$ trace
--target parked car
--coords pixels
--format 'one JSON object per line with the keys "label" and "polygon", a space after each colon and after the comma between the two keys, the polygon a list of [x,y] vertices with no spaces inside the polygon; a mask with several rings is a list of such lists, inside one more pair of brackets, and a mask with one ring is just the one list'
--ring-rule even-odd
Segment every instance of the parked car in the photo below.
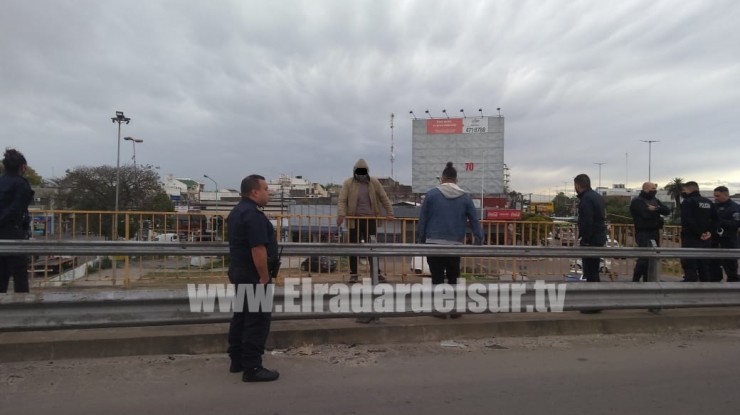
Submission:
{"label": "parked car", "polygon": [[300,266],[301,270],[305,271],[314,272],[319,272],[326,273],[335,272],[338,266],[338,262],[336,259],[332,259],[326,256],[311,256],[302,261]]}

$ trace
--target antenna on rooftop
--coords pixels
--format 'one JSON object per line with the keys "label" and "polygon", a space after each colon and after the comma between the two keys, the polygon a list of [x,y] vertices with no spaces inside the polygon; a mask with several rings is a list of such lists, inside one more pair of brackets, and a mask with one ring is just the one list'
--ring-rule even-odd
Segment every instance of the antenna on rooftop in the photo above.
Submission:
{"label": "antenna on rooftop", "polygon": [[395,159],[394,150],[394,115],[392,112],[390,115],[390,124],[391,142],[390,151],[391,173],[391,179],[395,180],[394,175],[394,163]]}

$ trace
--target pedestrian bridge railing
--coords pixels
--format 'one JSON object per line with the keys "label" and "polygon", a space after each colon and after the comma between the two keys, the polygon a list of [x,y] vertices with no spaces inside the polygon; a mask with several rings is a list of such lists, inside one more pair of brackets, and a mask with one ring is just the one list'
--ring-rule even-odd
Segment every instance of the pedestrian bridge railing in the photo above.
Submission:
{"label": "pedestrian bridge railing", "polygon": [[[184,280],[168,288],[148,289],[124,289],[66,290],[59,292],[37,290],[27,294],[0,294],[0,330],[24,330],[227,322],[230,316],[229,312],[203,312],[193,309],[194,281]],[[517,312],[536,311],[542,312],[597,309],[672,308],[740,306],[740,284],[732,283],[631,282],[571,283],[561,281],[533,282],[488,282],[465,281],[468,286],[478,284],[477,293],[486,299],[498,298],[506,292],[508,304],[517,301],[517,308],[503,311]],[[464,256],[470,258],[510,257],[525,258],[534,257],[541,258],[612,257],[616,256],[645,257],[654,260],[669,258],[737,258],[739,251],[723,249],[552,247],[498,246],[448,246],[405,244],[383,244],[285,243],[282,255],[301,255],[364,256],[375,262],[379,257],[434,256]],[[188,255],[193,256],[226,255],[229,247],[223,243],[173,243],[82,241],[20,241],[0,241],[0,255],[30,255],[105,256],[112,255],[149,257]],[[331,318],[337,317],[418,315],[435,314],[435,310],[413,311],[411,295],[397,300],[405,306],[386,312],[368,311],[352,306],[345,310],[331,311],[332,300],[344,290],[328,290],[322,297],[312,299],[314,305],[308,309],[289,310],[289,302],[299,301],[303,294],[294,287],[276,287],[273,304],[284,311],[273,315],[276,319]],[[539,296],[543,290],[562,290],[563,298],[557,310],[553,309],[553,298],[545,301]],[[370,292],[368,299],[374,301],[388,293],[382,290]],[[454,295],[464,295],[464,287],[458,286]],[[404,284],[386,285],[390,291]],[[422,286],[420,295],[432,288]],[[480,312],[497,312],[489,307]],[[382,285],[369,285],[376,290]],[[516,300],[513,293],[518,290]]]}
{"label": "pedestrian bridge railing", "polygon": [[[568,274],[579,273],[581,257],[602,257],[602,272],[609,280],[630,279],[636,257],[656,258],[656,273],[677,278],[681,274],[678,258],[701,257],[731,258],[740,256],[737,252],[730,250],[689,249],[670,247],[646,248],[622,247],[588,247],[507,245],[449,246],[374,243],[360,244],[334,243],[282,243],[283,264],[280,276],[309,276],[329,280],[344,281],[348,273],[347,257],[376,258],[379,270],[385,275],[407,281],[429,272],[424,259],[426,255],[444,256],[449,255],[462,256],[462,271],[464,276],[486,279],[530,280],[540,278],[558,278]],[[16,241],[0,241],[0,254],[22,254],[30,256],[31,286],[35,289],[62,287],[155,287],[190,282],[226,281],[228,266],[228,245],[224,242],[168,242],[63,240],[20,240]],[[367,263],[359,270],[365,275],[371,270]]]}
{"label": "pedestrian bridge railing", "polygon": [[[195,254],[191,248],[188,253],[146,254],[68,255],[53,253],[35,255],[30,268],[33,273],[32,287],[37,289],[62,286],[120,286],[127,287],[161,285],[190,281],[225,280],[228,261],[224,250],[219,254]],[[225,221],[229,211],[169,212],[40,210],[33,212],[33,238],[38,241],[112,241],[144,243],[153,241],[209,244],[227,240]],[[578,232],[576,224],[562,221],[496,221],[482,220],[484,245],[493,247],[570,248],[577,244]],[[463,274],[487,278],[512,278],[517,280],[558,277],[579,269],[580,263],[573,257],[539,256],[494,256],[480,257],[462,256]],[[336,215],[308,204],[288,213],[268,212],[281,243],[310,244],[360,242],[351,240],[346,225],[336,226]],[[283,275],[308,276],[340,280],[346,279],[349,272],[348,258],[328,251],[324,259],[308,257],[315,254],[286,254],[283,263]],[[395,219],[378,218],[377,243],[412,244],[416,241],[416,217],[398,215]],[[423,258],[416,256],[381,256],[378,265],[385,275],[407,281],[427,272]],[[605,258],[601,269],[609,279],[614,281],[631,277],[635,257],[620,255]],[[608,247],[631,247],[635,245],[633,225],[612,223],[608,227]],[[680,247],[680,226],[666,226],[661,233],[660,246],[668,248]],[[680,276],[680,263],[674,258],[662,258],[660,262],[662,274]],[[368,262],[360,258],[360,273],[368,272]],[[473,239],[468,229],[466,244],[471,244]]]}

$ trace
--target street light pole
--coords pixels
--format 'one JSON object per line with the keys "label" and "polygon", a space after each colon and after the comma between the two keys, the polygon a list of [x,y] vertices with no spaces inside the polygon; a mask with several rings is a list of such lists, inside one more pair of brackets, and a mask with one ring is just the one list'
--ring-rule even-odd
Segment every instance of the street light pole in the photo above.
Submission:
{"label": "street light pole", "polygon": [[599,162],[597,163],[593,163],[599,166],[599,175],[598,188],[601,188],[601,175],[602,165],[607,164],[603,162]]}
{"label": "street light pole", "polygon": [[218,199],[219,193],[218,195],[219,190],[217,182],[206,174],[204,174],[203,177],[208,179],[212,181],[214,184],[216,188],[216,200],[218,203],[219,197]]}
{"label": "street light pole", "polygon": [[125,142],[126,141],[131,141],[133,146],[133,158],[134,172],[136,169],[136,144],[138,143],[142,143],[143,139],[136,138],[130,137],[124,137]]}
{"label": "street light pole", "polygon": [[649,174],[648,181],[651,182],[651,151],[652,143],[659,142],[661,142],[658,140],[639,140],[641,141],[649,144]]}
{"label": "street light pole", "polygon": [[119,209],[119,199],[120,177],[120,152],[121,130],[121,124],[124,123],[129,124],[131,119],[127,117],[125,117],[123,111],[116,111],[115,116],[111,118],[113,123],[118,123],[117,148],[117,156],[116,179],[115,206],[114,221],[115,219],[114,228],[115,234],[117,240],[117,224],[117,213]]}
{"label": "street light pole", "polygon": [[125,142],[126,141],[131,141],[133,146],[133,155],[132,160],[133,158],[134,178],[134,185],[136,185],[137,181],[137,177],[136,156],[136,144],[138,143],[142,143],[143,139],[136,138],[130,137],[124,137]]}

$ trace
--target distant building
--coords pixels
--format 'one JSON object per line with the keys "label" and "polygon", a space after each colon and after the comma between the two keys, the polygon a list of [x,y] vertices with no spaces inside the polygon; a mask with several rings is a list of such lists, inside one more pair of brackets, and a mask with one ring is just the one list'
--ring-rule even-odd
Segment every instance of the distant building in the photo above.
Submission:
{"label": "distant building", "polygon": [[325,197],[329,195],[327,191],[320,183],[313,183],[301,176],[296,176],[292,177],[287,175],[282,175],[277,179],[268,180],[268,187],[273,198],[276,197],[292,198],[309,197]]}
{"label": "distant building", "polygon": [[415,201],[416,197],[412,190],[412,186],[407,185],[403,185],[388,176],[384,178],[378,178],[378,179],[392,203],[395,203],[403,201]]}
{"label": "distant building", "polygon": [[199,201],[201,192],[203,189],[203,184],[188,178],[175,178],[172,174],[168,174],[165,178],[163,184],[163,189],[170,199],[176,205],[186,204]]}

